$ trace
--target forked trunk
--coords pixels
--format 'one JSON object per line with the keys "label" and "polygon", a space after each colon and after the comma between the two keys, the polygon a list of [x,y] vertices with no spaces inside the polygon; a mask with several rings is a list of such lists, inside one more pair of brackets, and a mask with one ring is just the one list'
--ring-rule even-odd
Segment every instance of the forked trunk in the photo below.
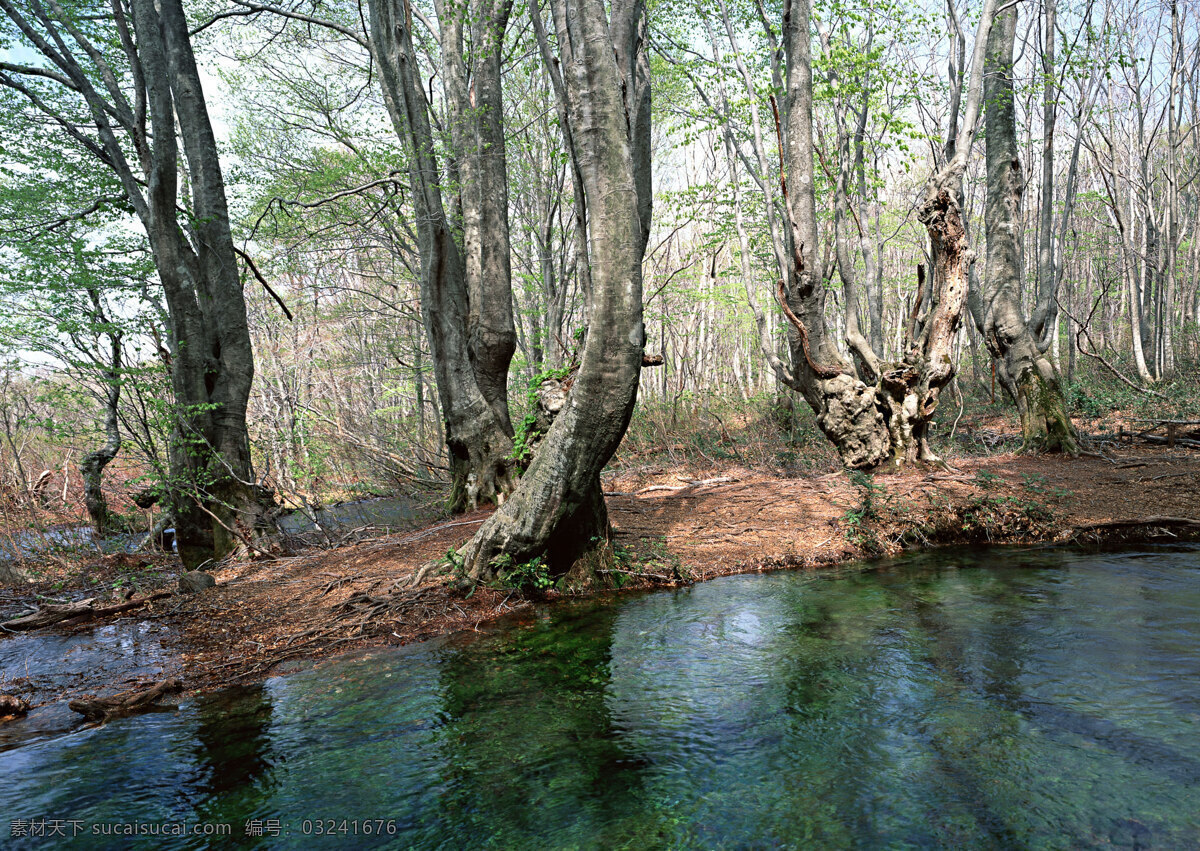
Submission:
{"label": "forked trunk", "polygon": [[[441,37],[455,164],[462,187],[460,200],[463,216],[461,247],[445,206],[435,140],[419,75],[409,12],[404,0],[370,0],[370,50],[379,68],[382,91],[393,125],[408,153],[421,263],[421,304],[445,426],[451,478],[450,511],[460,512],[484,503],[501,504],[516,485],[511,425],[507,397],[507,375],[516,340],[512,313],[506,168],[501,120],[500,51],[511,2],[475,0],[467,8],[440,7]],[[473,37],[470,70],[463,60],[464,23],[470,26]]]}

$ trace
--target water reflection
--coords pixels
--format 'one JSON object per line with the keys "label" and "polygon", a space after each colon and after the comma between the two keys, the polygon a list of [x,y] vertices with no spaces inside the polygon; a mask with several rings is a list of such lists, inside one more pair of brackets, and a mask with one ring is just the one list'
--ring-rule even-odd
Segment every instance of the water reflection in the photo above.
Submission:
{"label": "water reflection", "polygon": [[[994,550],[915,557],[870,573],[830,578],[787,573],[730,578],[679,591],[550,609],[488,636],[471,635],[336,663],[187,705],[179,712],[130,719],[0,754],[0,799],[0,815],[12,818],[70,818],[89,823],[140,820],[230,824],[233,837],[124,840],[86,835],[79,847],[323,847],[657,847],[894,846],[973,847],[1137,845],[1193,847],[1200,843],[1200,588],[1196,584],[1197,550],[1108,556]],[[247,825],[274,825],[279,835],[246,836]]]}

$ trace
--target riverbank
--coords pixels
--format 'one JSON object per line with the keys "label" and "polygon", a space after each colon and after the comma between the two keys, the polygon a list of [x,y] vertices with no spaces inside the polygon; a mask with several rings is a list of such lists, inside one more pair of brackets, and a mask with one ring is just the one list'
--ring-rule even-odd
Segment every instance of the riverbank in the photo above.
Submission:
{"label": "riverbank", "polygon": [[[1182,450],[1127,448],[1099,457],[1071,458],[1009,455],[955,460],[949,470],[917,470],[870,478],[838,472],[809,478],[775,479],[738,467],[702,471],[625,474],[605,481],[618,558],[613,577],[625,589],[679,585],[724,575],[787,568],[810,568],[891,554],[908,547],[974,543],[1104,543],[1200,538],[1200,453]],[[231,564],[217,573],[218,586],[200,593],[156,600],[106,619],[155,623],[165,652],[161,671],[139,674],[142,681],[178,675],[190,694],[252,681],[284,671],[292,663],[370,646],[411,643],[458,630],[478,629],[498,617],[529,608],[531,601],[512,589],[480,588],[465,598],[453,590],[448,576],[431,574],[415,588],[408,585],[420,567],[464,542],[488,515],[482,511],[406,533],[290,558]],[[39,693],[35,682],[20,684],[37,702],[112,689],[110,683],[83,679],[67,695]],[[97,624],[90,619],[64,629],[83,632]]]}

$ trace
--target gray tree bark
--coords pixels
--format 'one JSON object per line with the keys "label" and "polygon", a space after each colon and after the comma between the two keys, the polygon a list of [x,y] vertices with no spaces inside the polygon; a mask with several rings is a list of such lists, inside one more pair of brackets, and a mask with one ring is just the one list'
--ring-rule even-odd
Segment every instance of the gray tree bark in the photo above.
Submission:
{"label": "gray tree bark", "polygon": [[1013,384],[1026,451],[1061,451],[1078,454],[1077,435],[1068,415],[1056,368],[1039,343],[1038,336],[1047,319],[1040,305],[1029,324],[1023,318],[1018,293],[1021,278],[1020,209],[1024,180],[1017,148],[1012,72],[1018,12],[1011,8],[998,15],[989,35],[985,67],[987,196],[985,220],[987,240],[987,261],[981,296],[983,337],[989,350],[1003,365],[1005,374]]}
{"label": "gray tree bark", "polygon": [[[501,47],[512,0],[472,0],[464,10],[438,6],[456,168],[460,176],[463,217],[462,245],[444,202],[440,168],[413,42],[412,8],[403,0],[370,0],[370,51],[379,68],[382,91],[392,122],[408,153],[421,259],[421,304],[445,426],[452,480],[451,511],[467,510],[485,502],[502,503],[517,482],[511,457],[513,432],[507,402],[507,376],[516,341],[512,307],[506,167],[500,83]],[[473,29],[471,68],[463,59],[464,23]]]}
{"label": "gray tree bark", "polygon": [[1051,337],[1057,329],[1057,258],[1055,254],[1054,213],[1054,169],[1055,161],[1054,152],[1058,91],[1055,65],[1056,17],[1056,0],[1045,0],[1044,41],[1042,50],[1043,102],[1043,130],[1041,186],[1039,209],[1037,271],[1037,304],[1031,316],[1031,329],[1043,351],[1052,345]]}
{"label": "gray tree bark", "polygon": [[640,375],[645,337],[642,315],[642,261],[649,233],[652,202],[650,180],[650,83],[645,41],[645,9],[641,0],[613,0],[607,16],[602,0],[585,0],[573,4],[551,0],[559,53],[557,65],[541,27],[537,4],[531,10],[538,23],[540,47],[569,123],[563,130],[585,195],[588,232],[587,253],[578,261],[590,266],[589,328],[579,370],[567,400],[516,491],[459,552],[469,581],[487,580],[503,574],[504,563],[521,564],[543,556],[554,575],[572,575],[572,582],[587,584],[594,580],[594,560],[582,557],[604,546],[610,533],[598,475],[622,439],[633,409]]}
{"label": "gray tree bark", "polygon": [[[190,42],[189,29],[180,0],[132,0],[133,20],[142,72],[147,84],[152,140],[147,229],[168,306],[173,344],[172,381],[180,413],[174,450],[171,454],[172,475],[183,484],[171,493],[178,551],[188,568],[229,555],[241,547],[259,525],[266,499],[254,482],[246,415],[254,368],[245,304],[231,233],[220,160]],[[177,172],[176,121],[192,193],[192,218],[181,226],[177,209]]]}
{"label": "gray tree bark", "polygon": [[[0,0],[0,8],[20,31],[26,43],[44,57],[56,83],[79,100],[93,127],[91,136],[22,81],[22,76],[48,76],[40,70],[7,65],[0,69],[0,84],[20,93],[58,125],[74,143],[112,169],[146,231],[169,311],[172,383],[176,406],[176,434],[170,450],[170,501],[176,518],[180,557],[189,568],[229,555],[246,541],[258,525],[267,497],[254,483],[245,415],[254,368],[244,300],[233,246],[219,158],[191,46],[189,29],[180,0],[132,0],[107,7],[112,25],[108,41],[93,44],[71,12],[56,3],[33,2],[20,9],[10,0]],[[179,200],[180,139],[192,196],[190,212],[181,215]],[[119,61],[105,57],[105,48],[118,52]]]}

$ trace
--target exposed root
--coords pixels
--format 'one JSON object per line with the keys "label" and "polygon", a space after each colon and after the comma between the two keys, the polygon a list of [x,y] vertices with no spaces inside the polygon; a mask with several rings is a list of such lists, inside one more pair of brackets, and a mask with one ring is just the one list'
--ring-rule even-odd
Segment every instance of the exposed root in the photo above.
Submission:
{"label": "exposed root", "polygon": [[383,621],[416,622],[428,618],[439,609],[439,604],[445,603],[448,593],[442,586],[434,586],[414,591],[400,591],[394,586],[382,594],[372,594],[368,591],[356,592],[338,607],[338,618],[343,627],[347,621],[351,622],[348,635],[354,637],[376,633]]}

